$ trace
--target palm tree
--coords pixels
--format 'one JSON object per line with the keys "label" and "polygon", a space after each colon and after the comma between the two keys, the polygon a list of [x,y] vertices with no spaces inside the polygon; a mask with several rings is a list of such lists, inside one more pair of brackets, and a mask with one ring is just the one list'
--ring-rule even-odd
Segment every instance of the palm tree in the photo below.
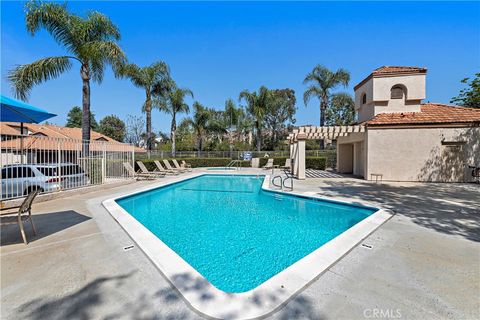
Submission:
{"label": "palm tree", "polygon": [[[310,84],[303,96],[304,104],[307,105],[311,97],[315,97],[319,99],[320,103],[320,126],[324,126],[325,122],[325,111],[329,105],[331,97],[331,91],[340,85],[347,87],[350,79],[350,75],[348,71],[340,68],[335,72],[333,72],[321,65],[317,65],[311,72],[307,74],[303,82],[305,84]],[[322,150],[324,146],[323,139],[319,145]]]}
{"label": "palm tree", "polygon": [[175,139],[176,131],[176,117],[177,113],[189,113],[189,106],[184,101],[186,96],[189,96],[193,98],[193,94],[191,90],[187,88],[178,88],[175,86],[169,89],[156,103],[158,104],[160,110],[171,115],[172,116],[171,127],[172,152],[172,156],[175,157],[176,149]]}
{"label": "palm tree", "polygon": [[152,108],[159,108],[159,105],[153,103],[152,96],[157,93],[158,89],[163,86],[166,81],[169,81],[169,71],[168,67],[164,62],[160,61],[145,67],[140,67],[134,64],[128,64],[120,68],[119,72],[121,76],[129,78],[134,85],[145,90],[145,99],[142,110],[146,115],[146,141],[147,149],[151,150],[153,145],[152,124]]}
{"label": "palm tree", "polygon": [[90,138],[90,79],[99,84],[103,80],[105,65],[111,65],[116,70],[126,60],[123,52],[116,42],[120,39],[120,34],[118,29],[108,17],[98,12],[90,12],[86,19],[68,12],[65,4],[47,3],[31,1],[26,4],[26,28],[33,35],[41,29],[45,29],[56,41],[66,49],[66,55],[40,59],[30,64],[21,65],[9,72],[8,79],[12,84],[16,97],[26,101],[33,86],[57,77],[72,68],[72,62],[78,62],[80,66],[80,74],[83,84],[82,92],[83,96],[82,102],[83,106],[82,115],[82,138],[85,142],[83,152],[87,154],[89,149],[88,142]]}
{"label": "palm tree", "polygon": [[229,144],[230,156],[232,156],[233,148],[233,136],[235,131],[238,131],[240,116],[241,109],[237,108],[236,107],[234,102],[231,98],[225,101],[224,117],[225,127],[228,134]]}
{"label": "palm tree", "polygon": [[247,104],[246,109],[249,114],[254,118],[254,125],[256,133],[256,137],[257,151],[261,151],[262,143],[262,132],[263,124],[266,112],[268,107],[269,99],[271,99],[271,93],[265,86],[261,86],[258,93],[254,91],[250,93],[248,90],[244,90],[240,93],[239,97],[239,101],[245,100]]}
{"label": "palm tree", "polygon": [[195,133],[197,140],[197,149],[199,157],[203,147],[203,139],[204,139],[208,129],[208,124],[210,116],[209,110],[199,103],[200,102],[195,101],[192,106],[194,110],[194,114],[193,117],[185,118],[182,123],[185,125],[188,125],[192,127]]}

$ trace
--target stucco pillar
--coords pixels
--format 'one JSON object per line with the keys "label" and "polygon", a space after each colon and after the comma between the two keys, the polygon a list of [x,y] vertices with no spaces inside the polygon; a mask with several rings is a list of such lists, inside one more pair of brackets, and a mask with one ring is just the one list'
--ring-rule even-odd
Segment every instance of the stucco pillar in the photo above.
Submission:
{"label": "stucco pillar", "polygon": [[296,176],[297,174],[297,166],[298,162],[297,155],[297,142],[295,139],[292,143],[291,147],[292,147],[292,167],[292,174]]}
{"label": "stucco pillar", "polygon": [[289,146],[290,150],[289,148],[290,154],[289,158],[290,160],[290,170],[293,175],[294,171],[293,165],[294,159],[294,146],[293,141],[290,141]]}
{"label": "stucco pillar", "polygon": [[299,133],[297,136],[297,158],[298,162],[297,167],[297,179],[302,180],[304,180],[306,176],[305,169],[306,169],[305,158],[305,153],[306,135],[303,133]]}

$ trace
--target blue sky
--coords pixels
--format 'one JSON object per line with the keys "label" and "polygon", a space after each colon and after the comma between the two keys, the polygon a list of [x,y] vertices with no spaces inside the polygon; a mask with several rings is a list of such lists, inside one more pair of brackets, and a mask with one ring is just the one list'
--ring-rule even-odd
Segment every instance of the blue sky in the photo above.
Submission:
{"label": "blue sky", "polygon": [[[427,101],[446,103],[461,90],[460,80],[480,70],[480,2],[303,2],[299,3],[281,2],[129,2],[69,2],[68,8],[81,16],[90,10],[97,10],[109,16],[120,29],[122,36],[120,43],[131,62],[144,66],[160,59],[168,63],[174,78],[180,86],[190,88],[198,101],[207,106],[222,109],[227,98],[237,99],[240,91],[244,89],[254,90],[263,85],[272,88],[293,88],[297,96],[297,124],[319,124],[318,101],[313,100],[305,107],[301,98],[305,88],[302,79],[318,63],[332,69],[345,68],[351,72],[351,84],[345,90],[353,95],[353,86],[381,65],[407,65],[427,67]],[[13,95],[5,76],[14,65],[28,63],[46,56],[62,55],[65,51],[44,30],[33,37],[26,32],[24,21],[23,2],[1,2],[1,94]],[[127,80],[117,80],[109,70],[102,84],[92,86],[91,108],[98,120],[109,114],[115,114],[124,120],[128,114],[139,115],[145,92],[130,84]],[[71,71],[57,79],[35,87],[31,93],[29,102],[58,114],[51,122],[64,125],[68,110],[75,105],[81,106],[81,80],[79,74],[79,65],[75,65]],[[153,111],[153,125],[155,130],[169,131],[170,117],[158,111]]]}

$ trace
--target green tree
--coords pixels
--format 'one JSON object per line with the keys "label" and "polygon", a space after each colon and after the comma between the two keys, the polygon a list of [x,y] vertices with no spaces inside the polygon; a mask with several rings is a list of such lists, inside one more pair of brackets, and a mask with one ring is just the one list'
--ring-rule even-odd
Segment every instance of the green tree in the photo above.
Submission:
{"label": "green tree", "polygon": [[146,115],[146,141],[147,149],[151,150],[153,145],[152,124],[152,108],[159,108],[159,105],[152,103],[156,100],[152,100],[152,96],[157,93],[159,88],[164,86],[164,82],[169,81],[169,72],[168,67],[165,63],[160,61],[145,67],[140,67],[134,64],[128,64],[120,68],[119,72],[121,76],[129,78],[135,86],[144,90],[145,92],[145,100],[143,104],[142,110]]}
{"label": "green tree", "polygon": [[175,142],[177,125],[176,122],[176,117],[178,113],[189,113],[189,107],[185,100],[186,96],[189,96],[193,98],[193,94],[191,90],[187,88],[180,89],[175,86],[173,86],[165,93],[155,102],[159,107],[160,110],[172,116],[171,127],[171,144],[172,142],[171,150],[173,158],[176,152],[176,140]]}
{"label": "green tree", "polygon": [[[90,79],[98,83],[102,82],[106,65],[112,65],[114,69],[125,62],[125,55],[116,42],[120,39],[120,34],[118,29],[108,17],[98,12],[90,12],[85,18],[71,13],[67,10],[66,4],[59,4],[51,2],[41,2],[33,0],[26,3],[26,28],[34,36],[40,29],[44,29],[53,37],[55,41],[66,49],[67,55],[39,59],[31,64],[21,65],[9,72],[8,78],[12,84],[16,96],[22,100],[26,100],[32,87],[50,79],[56,78],[73,67],[72,62],[78,62],[80,66],[80,75],[83,83],[82,92],[83,97],[82,102],[83,109],[82,126],[82,139],[88,142],[90,138]],[[88,153],[88,143],[84,143],[84,152]]]}
{"label": "green tree", "polygon": [[241,114],[241,108],[237,108],[234,101],[231,99],[227,99],[225,103],[225,108],[223,112],[224,120],[224,128],[227,133],[228,137],[230,156],[232,156],[234,145],[234,137],[236,132],[238,132],[239,125]]}
{"label": "green tree", "polygon": [[[338,69],[337,71],[333,72],[321,65],[317,65],[311,72],[307,74],[304,80],[304,84],[310,84],[303,96],[304,103],[306,106],[312,97],[316,97],[320,102],[320,126],[324,126],[325,124],[326,109],[329,107],[329,103],[332,95],[331,91],[341,85],[347,88],[350,78],[349,72],[343,69]],[[324,149],[324,143],[322,139],[320,143],[320,148]]]}
{"label": "green tree", "polygon": [[188,125],[192,127],[195,133],[197,141],[197,148],[199,155],[203,149],[204,140],[208,134],[215,133],[225,133],[224,123],[217,117],[217,113],[215,110],[207,108],[200,104],[199,102],[195,101],[193,104],[194,113],[192,118],[186,118],[182,121],[182,125]]}
{"label": "green tree", "polygon": [[98,129],[99,132],[117,141],[122,142],[124,141],[126,133],[126,128],[125,124],[121,119],[114,115],[110,115],[105,117],[100,121]]}
{"label": "green tree", "polygon": [[246,111],[251,115],[254,120],[254,125],[256,136],[256,140],[257,150],[261,152],[262,144],[262,130],[264,125],[265,115],[267,111],[269,101],[271,94],[269,90],[265,86],[261,86],[257,93],[256,91],[250,92],[248,90],[244,90],[240,93],[239,97],[239,101],[245,100],[246,104]]}
{"label": "green tree", "polygon": [[[67,116],[67,121],[65,126],[71,128],[81,128],[82,126],[82,111],[80,107],[76,106],[74,106],[69,112]],[[90,126],[91,130],[97,130],[98,125],[92,112],[90,112]]]}
{"label": "green tree", "polygon": [[342,126],[347,125],[352,125],[355,121],[355,106],[354,102],[352,98],[349,94],[345,93],[337,93],[332,95],[331,101],[329,103],[329,107],[325,111],[326,121],[326,125]]}
{"label": "green tree", "polygon": [[467,85],[467,87],[461,90],[458,96],[452,98],[450,102],[457,104],[464,107],[473,108],[480,108],[480,73],[476,73],[474,79],[470,81],[470,78],[465,78],[460,82]]}
{"label": "green tree", "polygon": [[271,147],[274,148],[277,146],[279,139],[285,132],[287,123],[296,123],[295,115],[296,111],[296,99],[294,90],[286,88],[288,89],[279,89],[271,90],[271,96],[265,116],[265,125],[272,133],[272,143]]}

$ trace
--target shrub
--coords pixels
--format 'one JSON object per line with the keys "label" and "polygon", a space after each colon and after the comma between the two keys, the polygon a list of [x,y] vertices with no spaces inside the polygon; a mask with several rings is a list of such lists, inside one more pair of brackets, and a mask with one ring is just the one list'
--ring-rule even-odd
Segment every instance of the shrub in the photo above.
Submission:
{"label": "shrub", "polygon": [[326,168],[326,157],[306,157],[306,168],[309,169],[325,170]]}
{"label": "shrub", "polygon": [[[177,162],[178,161],[184,160],[194,168],[201,167],[224,167],[233,159],[229,158],[177,158]],[[326,167],[326,157],[306,157],[306,169],[317,169],[324,170]],[[164,159],[158,158],[153,158],[149,159],[143,159],[142,161],[150,171],[156,169],[155,160],[159,160],[161,161]],[[274,161],[274,165],[285,166],[286,157],[273,157]],[[250,161],[241,161],[239,165],[241,167],[250,167],[251,165]],[[267,163],[268,159],[273,159],[271,158],[260,158],[260,166],[263,167]],[[138,170],[137,164],[136,166],[136,170]]]}

